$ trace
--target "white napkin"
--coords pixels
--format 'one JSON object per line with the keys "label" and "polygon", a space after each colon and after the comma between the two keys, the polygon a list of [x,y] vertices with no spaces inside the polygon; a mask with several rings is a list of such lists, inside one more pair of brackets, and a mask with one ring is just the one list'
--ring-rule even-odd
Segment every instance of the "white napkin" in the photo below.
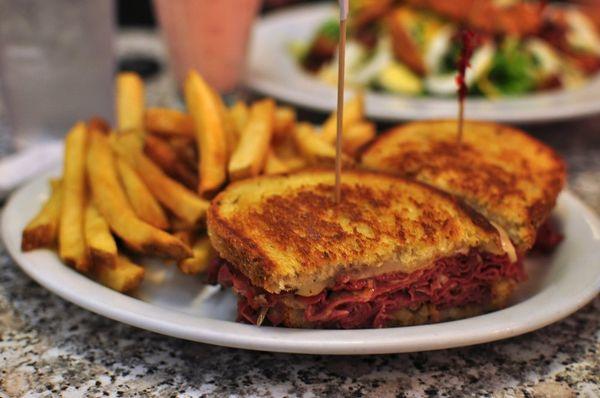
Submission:
{"label": "white napkin", "polygon": [[50,170],[60,164],[63,154],[63,143],[60,141],[53,141],[34,146],[0,159],[0,199],[3,198],[20,185],[39,174]]}

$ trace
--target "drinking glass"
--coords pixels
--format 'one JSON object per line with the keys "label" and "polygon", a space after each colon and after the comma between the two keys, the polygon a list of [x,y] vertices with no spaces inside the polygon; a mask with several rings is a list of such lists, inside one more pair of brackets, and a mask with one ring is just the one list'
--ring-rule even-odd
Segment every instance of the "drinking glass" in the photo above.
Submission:
{"label": "drinking glass", "polygon": [[62,137],[75,121],[97,115],[112,120],[112,105],[113,77],[115,69],[114,40],[114,6],[112,0],[0,0],[0,84],[14,146],[18,149],[37,143]]}
{"label": "drinking glass", "polygon": [[246,50],[252,23],[261,5],[262,0],[155,0],[154,3],[170,54],[170,60],[180,87],[190,69],[195,69],[205,78],[207,82],[222,94],[230,94],[237,88],[244,70]]}

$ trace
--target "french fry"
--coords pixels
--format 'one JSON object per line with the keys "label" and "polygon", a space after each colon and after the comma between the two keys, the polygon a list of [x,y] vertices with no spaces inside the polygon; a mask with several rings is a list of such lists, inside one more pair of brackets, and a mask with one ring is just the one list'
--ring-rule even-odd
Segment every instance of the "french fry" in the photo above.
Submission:
{"label": "french fry", "polygon": [[252,105],[248,121],[243,131],[238,145],[230,160],[228,168],[230,179],[235,180],[256,176],[261,172],[265,162],[273,132],[274,122],[275,105],[274,101],[270,99],[265,99],[257,102]]}
{"label": "french fry", "polygon": [[193,256],[187,259],[182,260],[178,264],[179,269],[184,273],[190,275],[195,275],[204,272],[208,267],[212,258],[215,256],[215,251],[212,246],[208,237],[204,236],[195,241],[192,247]]}
{"label": "french fry", "polygon": [[187,166],[187,168],[193,171],[194,175],[197,175],[198,169],[198,158],[197,149],[193,142],[185,138],[176,137],[169,139],[169,142],[176,154],[178,159]]}
{"label": "french fry", "polygon": [[264,169],[264,174],[269,175],[274,174],[278,174],[290,172],[292,169],[288,165],[278,157],[274,150],[271,148],[268,153],[267,156]]}
{"label": "french fry", "polygon": [[44,247],[50,247],[56,244],[61,207],[62,189],[60,180],[50,180],[51,190],[51,195],[38,213],[26,226],[22,234],[21,250],[28,251]]}
{"label": "french fry", "polygon": [[[172,234],[176,236],[180,237],[179,236],[178,232],[185,231],[195,231],[196,227],[201,227],[204,225],[193,226],[191,225],[187,222],[175,216],[174,216],[170,218],[170,230]],[[191,244],[187,245],[191,247]],[[182,241],[186,242],[186,240]]]}
{"label": "french fry", "polygon": [[361,149],[369,142],[375,138],[376,134],[376,128],[375,124],[366,121],[362,121],[355,124],[352,124],[344,133],[342,141],[342,148],[345,153],[352,157],[355,157]]}
{"label": "french fry", "polygon": [[153,163],[142,151],[139,138],[130,132],[118,135],[113,144],[116,151],[123,159],[127,159],[135,170],[154,197],[180,219],[184,222],[187,227],[195,225],[204,216],[209,204],[210,203],[202,199],[196,194],[178,182],[172,179],[162,171],[160,167]]}
{"label": "french fry", "polygon": [[102,265],[96,266],[94,272],[97,280],[104,285],[119,292],[127,292],[136,289],[140,284],[143,279],[145,272],[144,268],[132,262],[127,258],[121,255],[116,258],[116,263],[114,267]]}
{"label": "french fry", "polygon": [[227,155],[231,156],[237,146],[239,140],[241,135],[240,131],[238,130],[234,121],[228,111],[228,110],[219,94],[213,90],[213,94],[215,102],[219,105],[219,113],[222,123],[225,136],[226,145],[227,149]]}
{"label": "french fry", "polygon": [[286,159],[300,156],[300,155],[296,146],[293,133],[283,139],[273,144],[272,148],[276,154],[280,159]]}
{"label": "french fry", "polygon": [[95,116],[89,119],[88,118],[87,125],[88,129],[95,129],[100,131],[107,132],[110,130],[110,126],[108,122],[104,119],[98,116]]}
{"label": "french fry", "polygon": [[[293,135],[296,146],[300,152],[310,164],[319,164],[332,165],[335,163],[336,151],[335,147],[322,139],[322,137],[317,134],[313,126],[307,123],[298,123]],[[349,165],[354,162],[346,155],[342,153],[342,164]]]}
{"label": "french fry", "polygon": [[189,246],[192,247],[194,241],[194,237],[195,231],[187,227],[188,228],[178,230],[174,232],[172,234],[181,240]]}
{"label": "french fry", "polygon": [[299,153],[294,142],[293,130],[291,134],[275,144],[272,148],[273,153],[274,153],[278,160],[285,164],[286,167],[291,171],[297,170],[302,168],[306,166],[307,162]]}
{"label": "french fry", "polygon": [[274,139],[279,140],[292,133],[295,127],[296,121],[296,113],[294,109],[290,107],[282,106],[284,107],[277,107],[275,112],[274,133]]}
{"label": "french fry", "polygon": [[118,179],[114,156],[111,149],[109,138],[98,131],[92,130],[90,134],[90,143],[86,162],[89,182],[93,195],[94,203],[113,231],[117,235],[129,246],[143,253],[179,259],[191,256],[191,249],[178,239],[171,235],[139,219],[130,205]]}
{"label": "french fry", "polygon": [[237,130],[239,136],[241,136],[241,133],[244,129],[249,117],[249,108],[245,103],[241,101],[237,101],[229,110],[229,114]]}
{"label": "french fry", "polygon": [[134,130],[129,130],[129,131],[118,133],[120,134],[109,134],[109,143],[113,151],[126,160],[130,160],[130,155],[137,152],[142,151],[144,147],[145,137],[139,136],[141,135]]}
{"label": "french fry", "polygon": [[173,136],[178,137],[180,136],[192,138],[194,137],[194,125],[192,117],[188,114],[175,109],[163,108],[147,108],[144,114],[144,121],[145,129],[149,132],[165,136]]}
{"label": "french fry", "polygon": [[197,185],[197,178],[193,171],[188,168],[182,161],[180,161],[176,153],[167,141],[155,136],[149,135],[145,137],[144,150],[145,154],[165,171],[170,176],[183,184],[190,189],[194,189]]}
{"label": "french fry", "polygon": [[222,120],[220,116],[220,105],[215,99],[212,90],[198,73],[191,71],[186,80],[184,89],[187,107],[193,119],[199,155],[199,184],[198,191],[202,197],[210,197],[217,193],[226,180],[227,156],[227,143]]}
{"label": "french fry", "polygon": [[[353,124],[358,122],[364,118],[364,101],[363,97],[360,93],[345,103],[343,118],[343,131],[345,131]],[[323,140],[331,144],[335,143],[337,132],[337,112],[336,110],[325,122],[323,126],[321,135]]]}
{"label": "french fry", "polygon": [[129,201],[136,215],[143,221],[157,228],[164,230],[169,229],[169,222],[162,208],[140,177],[130,164],[120,156],[117,156],[116,162],[119,175]]}
{"label": "french fry", "polygon": [[142,152],[131,154],[134,167],[146,185],[159,202],[161,203],[179,218],[185,222],[190,226],[196,225],[205,215],[210,203],[200,198],[196,193],[189,190],[184,186],[166,175],[163,171],[146,156]]}
{"label": "french fry", "polygon": [[89,262],[87,257],[84,236],[84,213],[86,198],[85,163],[88,134],[86,126],[83,122],[78,122],[68,133],[65,140],[64,166],[63,170],[62,195],[59,228],[59,256],[68,264],[74,267],[79,271],[84,272],[89,269]]}
{"label": "french fry", "polygon": [[134,130],[143,131],[144,125],[145,92],[143,82],[137,73],[130,72],[122,72],[117,75],[116,82],[116,105],[117,127],[119,131]]}
{"label": "french fry", "polygon": [[291,173],[291,171],[295,171],[303,168],[307,166],[308,162],[303,158],[300,156],[295,156],[293,157],[283,158],[279,158],[285,165],[289,170]]}
{"label": "french fry", "polygon": [[84,226],[85,238],[87,248],[91,262],[96,267],[100,265],[113,268],[116,266],[117,252],[117,246],[114,237],[112,236],[107,222],[98,211],[91,201],[86,206]]}

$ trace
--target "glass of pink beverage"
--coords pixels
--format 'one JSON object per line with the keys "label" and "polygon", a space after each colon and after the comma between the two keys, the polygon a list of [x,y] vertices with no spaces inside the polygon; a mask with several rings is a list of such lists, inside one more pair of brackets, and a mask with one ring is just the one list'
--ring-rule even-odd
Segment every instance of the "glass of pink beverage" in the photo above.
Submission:
{"label": "glass of pink beverage", "polygon": [[246,50],[253,21],[263,0],[153,0],[168,47],[172,66],[177,80],[181,86],[189,70],[196,69],[215,89],[224,94],[233,92],[239,83],[245,67]]}

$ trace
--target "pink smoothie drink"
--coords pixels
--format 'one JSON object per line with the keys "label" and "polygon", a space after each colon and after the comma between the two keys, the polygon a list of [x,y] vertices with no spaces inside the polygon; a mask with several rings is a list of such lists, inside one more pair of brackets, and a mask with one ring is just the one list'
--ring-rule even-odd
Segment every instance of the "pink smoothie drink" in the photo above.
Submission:
{"label": "pink smoothie drink", "polygon": [[171,63],[178,81],[181,84],[190,69],[195,69],[216,89],[222,93],[230,93],[236,88],[244,71],[246,51],[252,23],[261,5],[262,0],[154,0],[155,7],[169,50]]}

